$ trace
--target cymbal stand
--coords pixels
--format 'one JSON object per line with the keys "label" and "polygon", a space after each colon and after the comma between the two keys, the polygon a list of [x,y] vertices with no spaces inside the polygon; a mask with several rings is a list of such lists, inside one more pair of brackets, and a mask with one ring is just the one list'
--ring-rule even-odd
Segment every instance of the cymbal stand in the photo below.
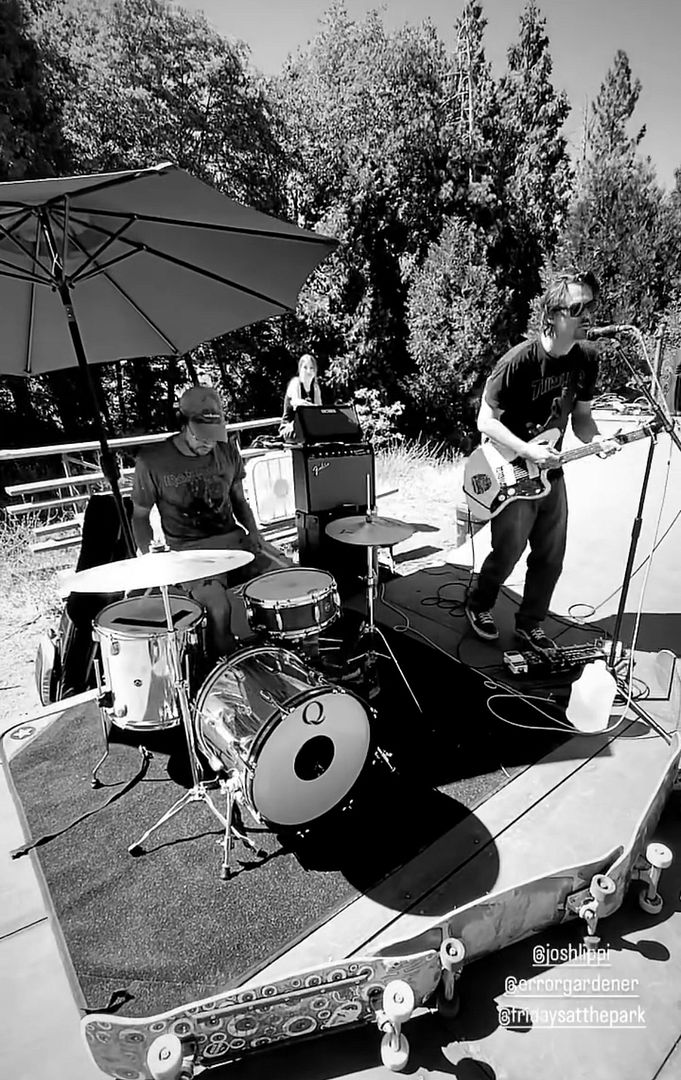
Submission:
{"label": "cymbal stand", "polygon": [[[192,780],[192,785],[137,841],[129,846],[128,850],[131,855],[141,855],[148,837],[187,806],[195,802],[204,802],[223,827],[223,859],[220,875],[223,880],[230,876],[229,860],[235,836],[256,853],[256,845],[235,827],[232,819],[235,802],[233,785],[228,781],[205,781],[200,763],[188,696],[188,682],[182,675],[176,633],[174,627],[167,586],[160,586],[169,635],[168,644],[168,654],[172,679],[186,740]],[[226,793],[228,806],[226,815],[221,814],[208,790],[217,786]]]}
{"label": "cymbal stand", "polygon": [[[375,669],[376,660],[380,656],[391,659],[419,712],[423,711],[417,698],[407,678],[383,632],[375,623],[375,602],[377,597],[378,575],[376,568],[376,555],[377,545],[367,545],[367,619],[362,623],[356,645],[359,646],[366,637],[369,641],[369,648],[363,653],[370,671]],[[380,638],[389,656],[376,652],[374,648],[375,637]],[[372,512],[370,509],[367,513],[367,522],[372,521]]]}

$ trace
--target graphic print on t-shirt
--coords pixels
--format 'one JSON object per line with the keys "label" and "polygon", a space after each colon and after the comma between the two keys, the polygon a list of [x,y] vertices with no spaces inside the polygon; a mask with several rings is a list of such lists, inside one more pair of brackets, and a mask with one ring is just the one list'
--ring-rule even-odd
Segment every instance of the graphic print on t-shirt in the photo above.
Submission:
{"label": "graphic print on t-shirt", "polygon": [[575,389],[571,386],[569,373],[562,374],[538,380],[532,384],[533,400],[557,388],[562,387],[560,396],[553,396],[548,403],[548,415],[544,421],[528,421],[526,426],[528,437],[532,438],[550,429],[558,429],[563,433],[566,428],[575,398]]}
{"label": "graphic print on t-shirt", "polygon": [[182,511],[183,515],[194,528],[209,534],[223,530],[226,522],[231,520],[231,506],[229,502],[229,489],[224,479],[216,471],[206,473],[193,473],[187,478],[185,496],[186,501]]}

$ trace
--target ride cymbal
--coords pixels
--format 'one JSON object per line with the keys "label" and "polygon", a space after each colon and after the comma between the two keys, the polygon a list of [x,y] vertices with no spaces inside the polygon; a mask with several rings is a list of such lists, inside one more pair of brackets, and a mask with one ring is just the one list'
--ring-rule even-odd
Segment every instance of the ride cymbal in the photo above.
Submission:
{"label": "ride cymbal", "polygon": [[72,592],[107,593],[173,585],[204,578],[214,577],[245,565],[254,559],[253,553],[241,550],[212,550],[204,550],[151,552],[132,558],[104,564],[74,573],[64,584]]}
{"label": "ride cymbal", "polygon": [[398,520],[379,516],[358,515],[334,520],[327,525],[325,531],[330,537],[345,543],[368,547],[379,546],[390,546],[411,536],[415,531],[414,527]]}

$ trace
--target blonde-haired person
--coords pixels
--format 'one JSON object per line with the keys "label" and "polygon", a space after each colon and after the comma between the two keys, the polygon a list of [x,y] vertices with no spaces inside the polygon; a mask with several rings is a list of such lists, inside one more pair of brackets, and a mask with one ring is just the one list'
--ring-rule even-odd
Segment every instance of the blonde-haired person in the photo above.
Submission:
{"label": "blonde-haired person", "polygon": [[280,435],[285,438],[290,438],[293,434],[293,424],[295,412],[300,406],[318,405],[322,404],[321,392],[319,387],[317,362],[311,354],[307,353],[299,358],[297,374],[289,382],[285,394],[282,419],[280,427]]}

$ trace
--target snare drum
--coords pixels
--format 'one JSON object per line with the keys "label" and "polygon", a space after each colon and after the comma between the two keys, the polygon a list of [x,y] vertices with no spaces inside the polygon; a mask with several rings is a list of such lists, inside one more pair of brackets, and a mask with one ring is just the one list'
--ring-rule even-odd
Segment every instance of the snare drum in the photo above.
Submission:
{"label": "snare drum", "polygon": [[196,701],[195,716],[197,744],[213,770],[238,774],[245,797],[255,815],[275,827],[297,826],[311,822],[339,805],[358,779],[368,756],[370,741],[369,715],[363,703],[352,693],[327,682],[321,675],[308,669],[295,654],[280,649],[246,648],[220,664],[205,682]]}
{"label": "snare drum", "polygon": [[[181,720],[173,679],[169,651],[170,639],[162,596],[139,596],[118,601],[104,608],[94,620],[93,636],[100,646],[104,680],[113,704],[105,710],[114,724],[122,729],[141,730],[163,730],[177,725]],[[170,595],[169,602],[182,674],[188,658],[191,665],[198,657],[204,619],[203,608],[192,598]]]}
{"label": "snare drum", "polygon": [[243,591],[247,619],[252,630],[265,632],[271,637],[285,641],[296,641],[319,633],[333,622],[340,614],[340,601],[335,579],[325,571],[309,568],[287,568],[265,574],[248,583]]}

